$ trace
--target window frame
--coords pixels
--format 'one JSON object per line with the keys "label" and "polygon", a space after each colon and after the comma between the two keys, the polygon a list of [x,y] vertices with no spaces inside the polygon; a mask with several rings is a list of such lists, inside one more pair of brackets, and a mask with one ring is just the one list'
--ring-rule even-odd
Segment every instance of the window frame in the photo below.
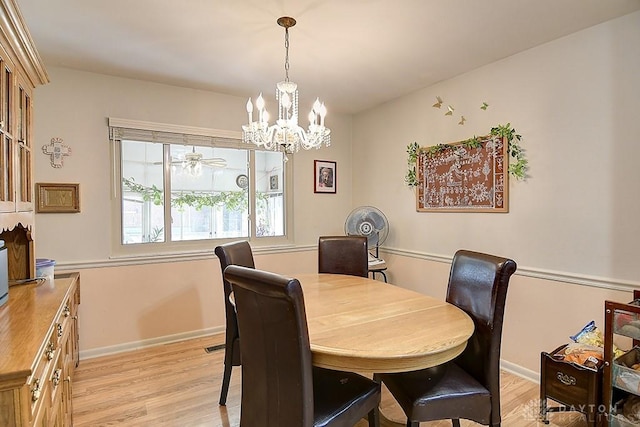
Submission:
{"label": "window frame", "polygon": [[[288,161],[283,162],[284,236],[274,236],[256,237],[256,214],[255,155],[256,151],[265,151],[254,145],[242,142],[241,132],[158,123],[115,118],[108,118],[111,159],[111,218],[112,228],[111,237],[112,257],[135,257],[153,255],[165,255],[210,252],[217,245],[231,241],[246,240],[257,246],[274,246],[291,245],[293,241],[292,231],[293,227],[293,157],[288,155]],[[233,238],[217,238],[196,240],[153,242],[122,244],[122,228],[123,224],[122,209],[122,140],[128,140],[164,144],[177,144],[248,150],[249,204],[248,208],[249,236]],[[176,137],[176,141],[154,141],[132,137],[122,137],[122,131],[141,132],[141,134],[157,132]],[[165,183],[165,191],[171,191],[171,183]],[[169,167],[165,158],[165,178]],[[165,214],[172,209],[164,206]],[[175,142],[183,136],[185,142]],[[165,156],[168,150],[163,147]],[[194,140],[185,141],[190,138]]]}

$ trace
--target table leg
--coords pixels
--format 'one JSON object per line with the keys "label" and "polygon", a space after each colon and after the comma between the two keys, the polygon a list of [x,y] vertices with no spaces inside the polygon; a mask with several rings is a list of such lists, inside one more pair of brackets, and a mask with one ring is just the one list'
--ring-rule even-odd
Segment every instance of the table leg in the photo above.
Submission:
{"label": "table leg", "polygon": [[[399,407],[395,412],[399,412],[401,415],[391,417],[384,414],[381,404],[380,411],[380,427],[406,427],[406,418]],[[381,382],[380,378],[378,374],[373,374],[373,380],[381,384],[382,390],[382,399],[384,400],[391,399],[393,402],[393,397],[384,386]]]}
{"label": "table leg", "polygon": [[387,418],[380,410],[380,427],[405,427],[406,425],[406,419],[405,422],[401,422]]}

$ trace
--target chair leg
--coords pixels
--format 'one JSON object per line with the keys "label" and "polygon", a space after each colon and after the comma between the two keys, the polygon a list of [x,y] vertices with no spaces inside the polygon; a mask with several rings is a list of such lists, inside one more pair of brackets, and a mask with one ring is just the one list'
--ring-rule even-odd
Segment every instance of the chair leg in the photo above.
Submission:
{"label": "chair leg", "polygon": [[380,425],[380,415],[379,408],[377,405],[375,408],[371,410],[368,414],[368,419],[369,427],[379,427]]}
{"label": "chair leg", "polygon": [[460,423],[459,419],[453,419],[451,420],[452,422],[452,426],[455,427],[460,427]]}
{"label": "chair leg", "polygon": [[224,406],[226,405],[226,401],[230,382],[232,367],[232,363],[225,363],[224,366],[223,380],[222,383],[219,405]]}
{"label": "chair leg", "polygon": [[416,421],[412,421],[408,419],[407,418],[407,423],[406,427],[420,427],[420,422]]}

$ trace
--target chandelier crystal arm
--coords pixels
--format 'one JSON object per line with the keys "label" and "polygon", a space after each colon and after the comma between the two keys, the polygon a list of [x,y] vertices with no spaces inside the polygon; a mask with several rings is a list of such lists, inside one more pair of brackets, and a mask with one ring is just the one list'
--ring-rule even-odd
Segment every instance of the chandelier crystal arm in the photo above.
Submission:
{"label": "chandelier crystal arm", "polygon": [[258,113],[258,120],[253,122],[253,113],[254,107],[251,98],[247,101],[246,108],[248,115],[248,124],[242,126],[244,143],[252,143],[268,150],[281,151],[286,154],[297,152],[301,148],[306,150],[330,145],[330,130],[324,126],[324,122],[327,110],[324,104],[317,98],[309,115],[310,126],[306,131],[298,123],[298,97],[297,84],[289,80],[289,34],[288,29],[296,24],[295,19],[290,17],[282,17],[277,20],[277,24],[285,28],[285,80],[276,84],[276,99],[278,103],[278,118],[273,126],[268,124],[269,116],[265,108],[265,102],[261,92],[256,100],[255,107]]}

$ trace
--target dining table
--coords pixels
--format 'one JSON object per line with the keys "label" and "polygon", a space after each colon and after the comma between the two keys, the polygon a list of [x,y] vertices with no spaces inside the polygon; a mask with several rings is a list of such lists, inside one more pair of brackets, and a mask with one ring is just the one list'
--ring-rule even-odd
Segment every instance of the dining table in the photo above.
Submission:
{"label": "dining table", "polygon": [[404,372],[431,367],[449,361],[461,353],[474,330],[473,321],[464,311],[446,301],[394,285],[363,277],[334,274],[305,274],[294,276],[300,281],[303,291],[310,343],[314,365],[331,369],[356,371],[366,373],[379,373]]}
{"label": "dining table", "polygon": [[[294,276],[300,281],[303,292],[313,364],[324,368],[370,374],[414,371],[442,364],[455,358],[465,349],[467,341],[474,331],[474,322],[463,310],[443,300],[395,285],[364,277],[335,274],[302,274]],[[403,425],[381,416],[381,426]]]}

